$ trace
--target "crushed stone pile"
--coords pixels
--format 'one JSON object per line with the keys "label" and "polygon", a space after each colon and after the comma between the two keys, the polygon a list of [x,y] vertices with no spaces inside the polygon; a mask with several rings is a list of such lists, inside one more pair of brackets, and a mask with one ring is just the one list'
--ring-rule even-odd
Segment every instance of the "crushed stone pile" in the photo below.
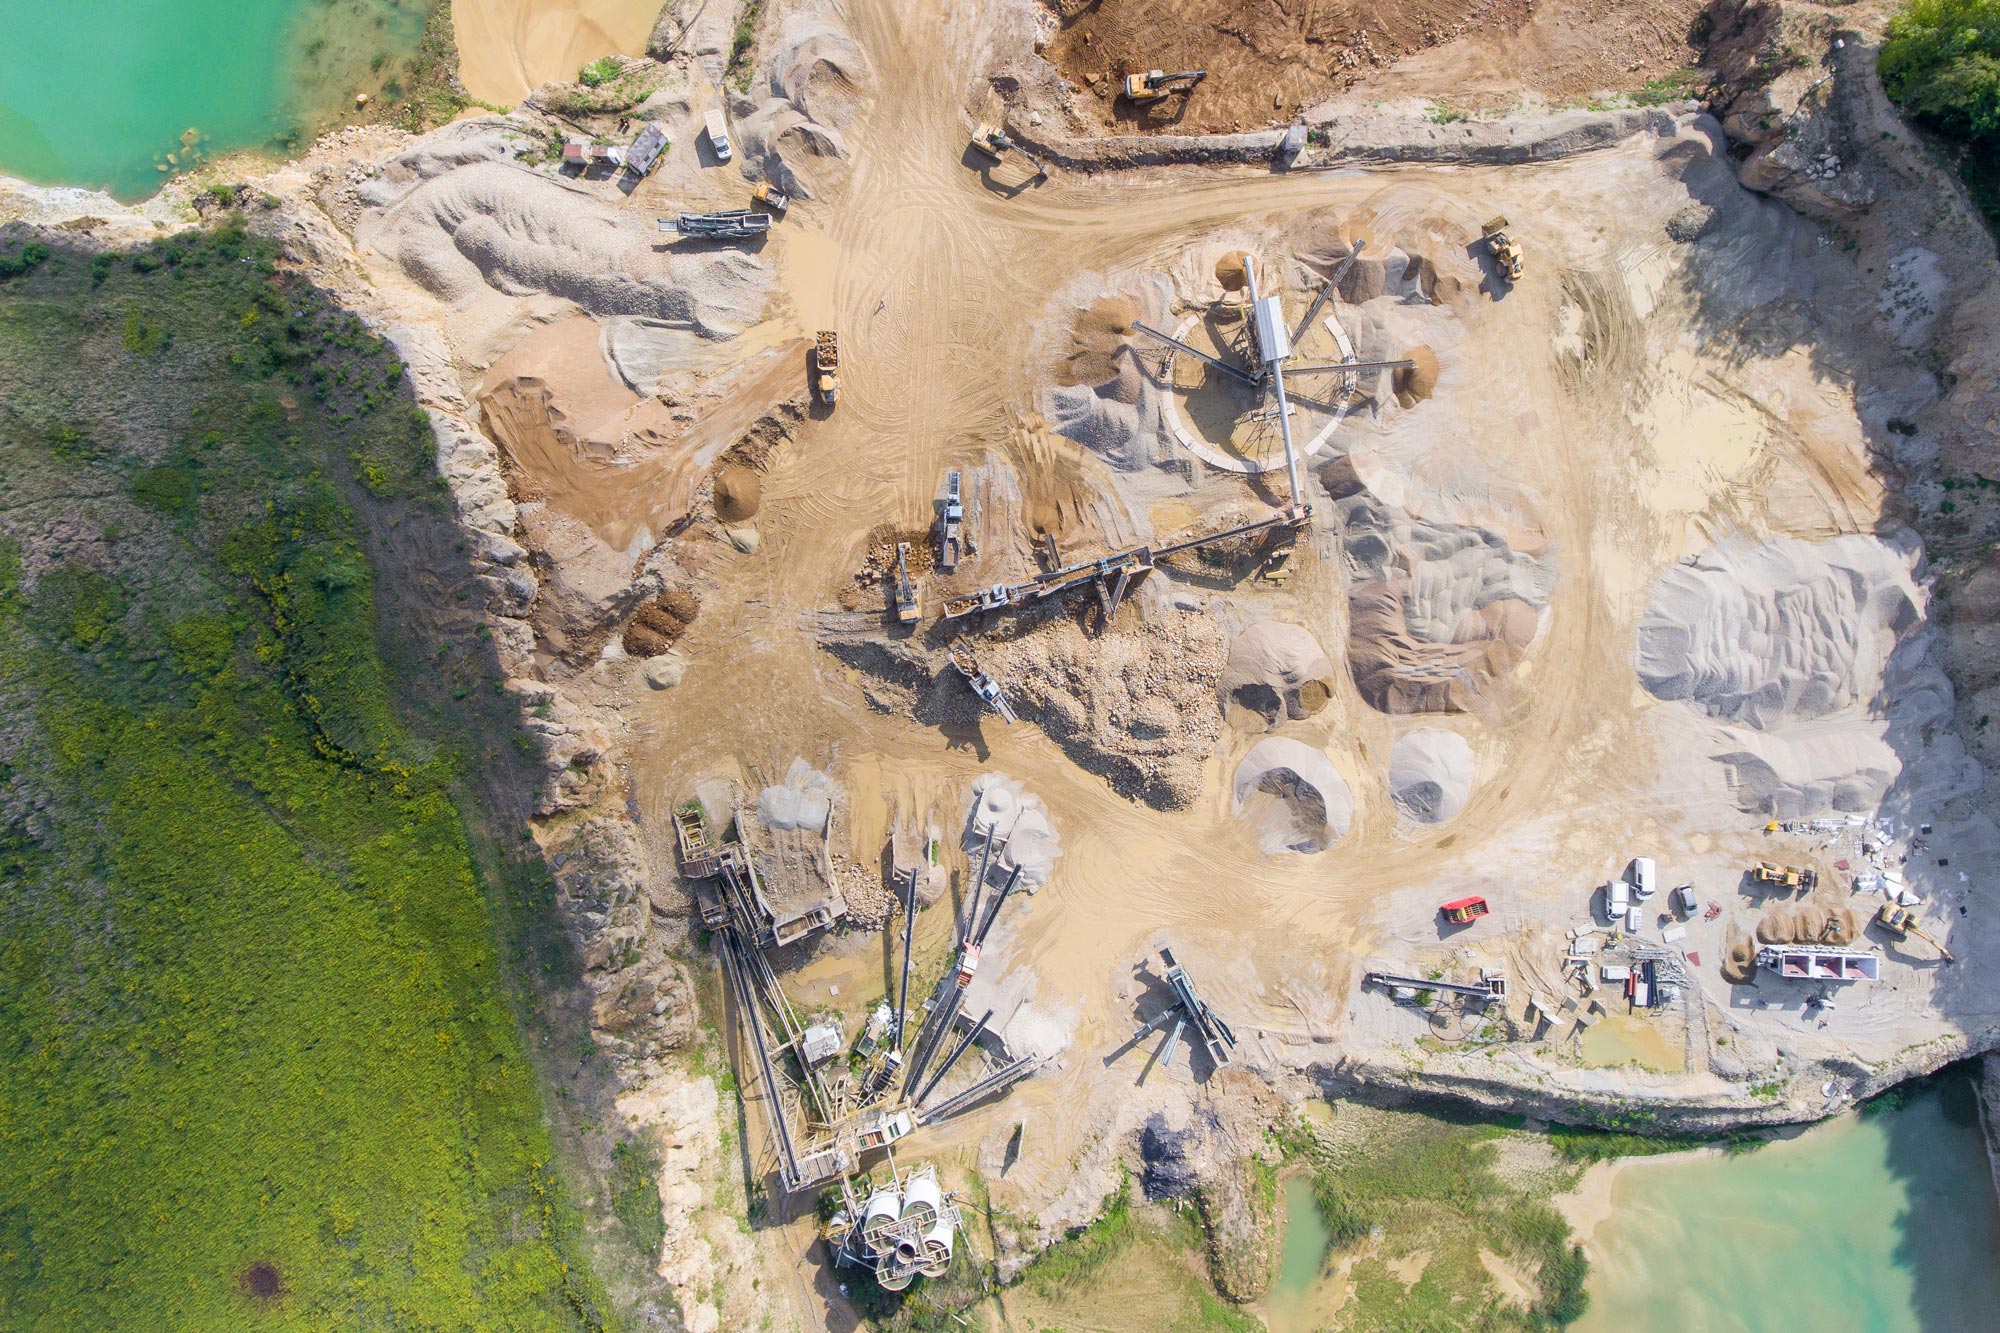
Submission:
{"label": "crushed stone pile", "polygon": [[1266,729],[1288,720],[1301,720],[1319,712],[1332,699],[1334,666],[1314,635],[1302,626],[1281,622],[1262,622],[1243,631],[1232,643],[1220,684],[1220,695],[1225,709],[1233,705],[1261,718]]}
{"label": "crushed stone pile", "polygon": [[1060,839],[1045,807],[1020,781],[1000,772],[986,772],[973,779],[962,846],[975,868],[989,838],[1004,839],[1004,847],[996,852],[988,872],[989,883],[996,887],[1004,884],[1017,865],[1021,869],[1021,886],[1031,888],[1046,884],[1061,849]]}
{"label": "crushed stone pile", "polygon": [[840,791],[838,783],[827,773],[813,769],[802,757],[791,761],[782,784],[765,787],[759,794],[757,809],[759,822],[768,830],[798,829],[821,833],[826,831],[833,804]]}
{"label": "crushed stone pile", "polygon": [[1385,712],[1466,711],[1510,672],[1539,633],[1556,571],[1551,550],[1528,554],[1512,548],[1503,535],[1485,528],[1416,518],[1362,488],[1343,495],[1335,490],[1349,571],[1349,662],[1358,690],[1373,707]]}
{"label": "crushed stone pile", "polygon": [[1443,823],[1458,814],[1468,800],[1475,775],[1475,763],[1471,746],[1463,736],[1451,731],[1431,728],[1415,730],[1399,738],[1392,747],[1389,764],[1390,796],[1400,812],[1409,819],[1428,824]]}
{"label": "crushed stone pile", "polygon": [[1715,547],[1669,570],[1658,579],[1638,629],[1637,670],[1642,684],[1659,699],[1684,701],[1713,717],[1765,730],[1877,700],[1893,652],[1923,621],[1908,555],[1871,536],[1847,536],[1821,542],[1787,539]]}
{"label": "crushed stone pile", "polygon": [[1210,616],[1178,608],[1141,619],[1123,614],[1100,636],[1088,636],[1073,617],[1063,614],[994,649],[993,664],[1020,712],[1040,725],[1078,765],[1106,777],[1117,791],[1161,809],[1183,809],[1200,795],[1204,765],[1220,734],[1221,718],[1213,700],[1224,662],[1223,632]]}
{"label": "crushed stone pile", "polygon": [[724,522],[735,523],[745,522],[755,517],[761,506],[761,479],[754,470],[740,466],[732,466],[722,470],[714,481],[713,500],[717,517]]}
{"label": "crushed stone pile", "polygon": [[1234,811],[1258,833],[1260,847],[1267,853],[1294,852],[1308,854],[1323,851],[1339,842],[1348,832],[1353,816],[1352,793],[1324,751],[1290,738],[1274,737],[1258,742],[1238,765],[1233,780]]}

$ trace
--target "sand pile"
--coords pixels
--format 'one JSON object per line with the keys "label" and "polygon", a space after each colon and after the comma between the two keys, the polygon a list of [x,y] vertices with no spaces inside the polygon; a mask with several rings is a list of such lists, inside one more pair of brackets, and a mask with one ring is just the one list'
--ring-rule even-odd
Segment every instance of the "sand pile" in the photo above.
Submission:
{"label": "sand pile", "polygon": [[520,298],[539,293],[571,302],[594,315],[635,317],[712,340],[734,336],[762,317],[772,275],[761,259],[740,250],[710,248],[669,254],[655,249],[650,222],[566,184],[507,163],[487,160],[454,163],[429,150],[390,162],[360,193],[373,206],[357,224],[357,238],[443,302],[461,308],[496,304],[509,310]]}
{"label": "sand pile", "polygon": [[1812,902],[1781,903],[1766,911],[1755,928],[1757,939],[1766,944],[1819,944],[1833,946],[1847,946],[1859,938],[1864,924],[1861,914],[1849,907],[1832,907]]}
{"label": "sand pile", "polygon": [[1921,626],[1922,614],[1908,556],[1876,538],[1851,535],[1823,543],[1780,538],[1753,546],[1718,546],[1665,572],[1656,584],[1638,631],[1637,671],[1645,688],[1661,699],[1686,701],[1710,716],[1761,729],[1775,729],[1795,719],[1819,718],[1853,704],[1875,704],[1889,660],[1901,640]]}
{"label": "sand pile", "polygon": [[1859,534],[1816,542],[1789,538],[1716,547],[1669,570],[1658,579],[1638,630],[1634,669],[1649,692],[1709,721],[1695,743],[1726,767],[1733,796],[1742,809],[1787,817],[1874,810],[1900,781],[1910,798],[1932,807],[1978,782],[1956,736],[1932,728],[1953,712],[1951,685],[1928,659],[1929,636],[1924,630],[1926,592],[1913,578],[1918,548]]}
{"label": "sand pile", "polygon": [[756,516],[761,506],[761,479],[753,469],[739,466],[732,466],[722,470],[714,481],[713,500],[717,518],[726,523],[742,523]]}
{"label": "sand pile", "polygon": [[1257,716],[1268,729],[1285,720],[1300,720],[1319,712],[1332,699],[1333,665],[1316,638],[1302,626],[1280,622],[1263,622],[1241,632],[1231,646],[1218,691],[1226,711],[1232,704]]}
{"label": "sand pile", "polygon": [[1255,745],[1237,767],[1233,781],[1234,812],[1256,830],[1262,850],[1273,854],[1287,851],[1311,854],[1328,849],[1346,835],[1354,816],[1351,792],[1324,751],[1289,738],[1268,738]]}
{"label": "sand pile", "polygon": [[699,601],[691,591],[677,587],[642,605],[634,613],[623,634],[622,645],[628,655],[640,658],[652,658],[665,654],[683,634],[698,614]]}
{"label": "sand pile", "polygon": [[1069,354],[1055,367],[1054,381],[1063,386],[1087,386],[1121,402],[1136,403],[1140,392],[1140,371],[1135,357],[1130,353],[1128,341],[1140,312],[1135,302],[1121,295],[1102,298],[1078,313],[1071,336]]}
{"label": "sand pile", "polygon": [[1046,884],[1061,850],[1060,839],[1040,799],[1026,790],[1020,781],[998,772],[981,773],[971,785],[963,847],[975,874],[988,839],[999,838],[1003,845],[995,853],[988,871],[989,883],[996,887],[1004,884],[1017,866],[1021,871],[1020,887],[1033,888]]}
{"label": "sand pile", "polygon": [[1435,353],[1427,345],[1419,345],[1405,351],[1402,358],[1414,361],[1414,366],[1396,371],[1393,380],[1394,389],[1399,405],[1408,408],[1431,397],[1436,387],[1438,376],[1438,365]]}
{"label": "sand pile", "polygon": [[735,128],[744,172],[770,182],[794,197],[813,199],[816,186],[825,186],[826,167],[846,156],[845,130],[853,121],[871,78],[864,55],[850,37],[820,16],[794,12],[785,16],[766,62],[768,73],[759,103],[749,115],[737,118]]}
{"label": "sand pile", "polygon": [[980,646],[1022,714],[1038,723],[1079,766],[1106,777],[1119,792],[1166,810],[1186,807],[1200,794],[1204,764],[1220,733],[1221,721],[1214,699],[1224,662],[1223,633],[1209,616],[1178,609],[1143,619],[1125,612],[1097,637],[1086,635],[1074,617],[1062,612],[1009,642]]}
{"label": "sand pile", "polygon": [[1215,279],[1225,291],[1241,291],[1247,286],[1249,265],[1252,261],[1248,251],[1231,250],[1218,259],[1214,268]]}
{"label": "sand pile", "polygon": [[1361,489],[1338,502],[1349,569],[1349,662],[1358,688],[1371,705],[1385,712],[1464,711],[1508,674],[1538,633],[1555,572],[1549,551],[1534,556],[1513,549],[1502,535],[1485,528],[1416,519]]}
{"label": "sand pile", "polygon": [[1425,824],[1441,823],[1454,817],[1467,802],[1475,775],[1475,763],[1470,745],[1462,735],[1441,729],[1419,729],[1400,737],[1390,750],[1389,785],[1392,799],[1402,815]]}

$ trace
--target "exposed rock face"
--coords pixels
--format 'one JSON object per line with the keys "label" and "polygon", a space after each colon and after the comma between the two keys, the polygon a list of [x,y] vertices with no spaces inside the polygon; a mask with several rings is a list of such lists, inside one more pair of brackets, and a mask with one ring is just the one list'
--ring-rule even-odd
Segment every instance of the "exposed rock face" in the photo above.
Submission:
{"label": "exposed rock face", "polygon": [[1847,50],[1833,45],[1841,29],[1830,14],[1800,5],[1755,3],[1717,10],[1719,25],[1708,46],[1707,56],[1717,75],[1718,111],[1727,135],[1754,148],[1738,171],[1744,187],[1783,198],[1808,215],[1845,215],[1870,206],[1878,195],[1865,173],[1847,170],[1858,158],[1860,126],[1851,83],[1872,77]]}

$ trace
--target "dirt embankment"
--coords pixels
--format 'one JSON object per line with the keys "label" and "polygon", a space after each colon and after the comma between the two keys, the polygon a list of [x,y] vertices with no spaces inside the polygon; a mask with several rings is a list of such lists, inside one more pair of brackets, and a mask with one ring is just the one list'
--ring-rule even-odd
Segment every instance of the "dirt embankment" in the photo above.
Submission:
{"label": "dirt embankment", "polygon": [[[1351,90],[1435,100],[1451,108],[1504,106],[1531,95],[1555,105],[1666,84],[1695,59],[1703,0],[1638,0],[1607,7],[1574,0],[1399,0],[1382,5],[1243,4],[1238,0],[1047,0],[1060,24],[1042,51],[1068,81],[1085,91],[1076,109],[1116,133],[1219,134],[1284,123],[1333,95]],[[1137,104],[1122,96],[1123,76],[1157,69],[1169,72],[1205,70],[1208,76],[1190,90]]]}

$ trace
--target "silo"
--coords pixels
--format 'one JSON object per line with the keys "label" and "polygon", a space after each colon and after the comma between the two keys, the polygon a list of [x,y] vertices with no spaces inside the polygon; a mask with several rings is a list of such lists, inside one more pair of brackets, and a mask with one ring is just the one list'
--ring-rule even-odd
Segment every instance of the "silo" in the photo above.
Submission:
{"label": "silo", "polygon": [[909,1224],[904,1233],[916,1239],[929,1231],[939,1213],[942,1194],[935,1176],[925,1168],[907,1180],[901,1203],[900,1219]]}
{"label": "silo", "polygon": [[881,1257],[894,1244],[885,1238],[884,1233],[896,1224],[901,1214],[900,1198],[892,1186],[877,1191],[868,1198],[863,1211],[862,1242],[866,1254],[872,1257]]}
{"label": "silo", "polygon": [[940,1277],[948,1270],[952,1258],[954,1239],[953,1225],[948,1216],[940,1215],[934,1223],[920,1238],[923,1253],[918,1265],[922,1274],[929,1277]]}
{"label": "silo", "polygon": [[906,1289],[918,1274],[918,1268],[915,1262],[903,1262],[901,1256],[901,1246],[897,1246],[877,1263],[876,1274],[879,1285],[885,1290],[894,1292]]}

